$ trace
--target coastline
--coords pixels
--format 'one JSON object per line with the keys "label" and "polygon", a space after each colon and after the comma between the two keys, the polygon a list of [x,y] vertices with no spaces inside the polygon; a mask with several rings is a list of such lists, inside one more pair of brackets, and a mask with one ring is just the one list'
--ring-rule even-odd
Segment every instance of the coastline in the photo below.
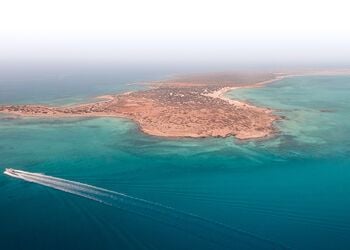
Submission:
{"label": "coastline", "polygon": [[[180,138],[227,137],[232,136],[240,140],[270,138],[276,133],[275,121],[280,120],[279,116],[274,114],[273,110],[226,97],[225,94],[229,91],[242,88],[257,88],[288,77],[303,75],[310,75],[310,73],[296,74],[276,73],[258,77],[254,75],[249,75],[249,81],[241,83],[234,80],[239,78],[235,75],[230,76],[232,80],[215,84],[195,81],[181,82],[172,81],[170,85],[164,83],[153,86],[146,90],[131,92],[115,95],[106,95],[95,97],[102,100],[100,101],[66,107],[55,107],[40,105],[0,105],[0,113],[21,117],[54,118],[62,119],[67,118],[76,118],[113,117],[129,119],[136,123],[141,131],[146,134],[159,137]],[[321,73],[312,72],[316,75],[320,75]],[[217,79],[222,79],[219,75]]]}
{"label": "coastline", "polygon": [[[346,75],[350,75],[350,70],[346,69],[343,70],[336,70],[316,71],[312,72],[295,74],[281,73],[274,73],[280,75],[276,77],[276,78],[268,80],[255,83],[255,84],[239,86],[235,87],[224,87],[221,89],[212,93],[210,93],[210,96],[214,98],[219,98],[226,101],[236,105],[243,105],[247,106],[258,107],[253,105],[249,103],[232,99],[225,96],[227,93],[233,90],[245,88],[257,88],[264,87],[264,85],[271,83],[288,78],[306,76],[333,76]],[[259,107],[262,108],[264,107]]]}
{"label": "coastline", "polygon": [[226,96],[227,93],[233,90],[247,88],[257,88],[264,87],[264,85],[274,82],[284,79],[288,77],[294,77],[288,75],[284,76],[279,76],[273,79],[259,82],[249,85],[238,86],[232,87],[224,87],[218,90],[211,93],[205,95],[214,98],[218,98],[228,102],[231,104],[243,107],[246,106],[263,109],[267,110],[266,108],[260,107],[255,106],[246,102],[242,101],[235,100],[227,97]]}

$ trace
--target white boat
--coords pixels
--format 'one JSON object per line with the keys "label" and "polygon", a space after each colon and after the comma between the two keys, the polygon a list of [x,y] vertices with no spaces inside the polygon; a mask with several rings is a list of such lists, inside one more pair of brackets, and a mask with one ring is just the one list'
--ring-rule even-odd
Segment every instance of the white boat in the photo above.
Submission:
{"label": "white boat", "polygon": [[14,177],[18,176],[18,175],[14,169],[10,168],[6,168],[4,172],[4,174],[5,174],[12,176],[16,176]]}

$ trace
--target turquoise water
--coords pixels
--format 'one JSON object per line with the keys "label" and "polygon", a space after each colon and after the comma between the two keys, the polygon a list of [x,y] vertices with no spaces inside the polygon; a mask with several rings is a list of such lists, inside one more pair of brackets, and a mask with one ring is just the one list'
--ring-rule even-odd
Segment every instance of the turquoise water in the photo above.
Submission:
{"label": "turquoise water", "polygon": [[[40,172],[53,176],[101,187],[158,203],[226,225],[259,237],[252,241],[252,249],[256,249],[261,239],[271,241],[295,249],[349,249],[350,243],[350,156],[350,76],[288,78],[259,89],[244,89],[231,92],[230,96],[273,108],[286,118],[276,124],[280,132],[273,139],[243,142],[230,138],[168,140],[149,136],[140,133],[134,123],[123,119],[92,119],[42,120],[28,118],[15,120],[0,116],[0,148],[1,172],[7,166],[32,172]],[[209,237],[200,237],[191,230],[191,221],[181,221],[182,226],[175,228],[170,220],[163,221],[114,207],[0,174],[0,245],[2,249],[223,249],[221,245],[209,240],[216,237],[215,231],[201,231]],[[104,93],[108,88],[90,90],[96,93]],[[76,93],[68,93],[67,98],[76,98]],[[233,238],[240,247],[240,238]],[[42,99],[37,94],[32,100]]]}

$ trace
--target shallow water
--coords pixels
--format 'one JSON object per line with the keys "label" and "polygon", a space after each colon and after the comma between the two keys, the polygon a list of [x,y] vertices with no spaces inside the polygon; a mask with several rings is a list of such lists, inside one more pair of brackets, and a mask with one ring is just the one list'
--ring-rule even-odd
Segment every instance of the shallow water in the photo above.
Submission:
{"label": "shallow water", "polygon": [[[40,172],[53,176],[101,187],[158,203],[217,222],[225,224],[235,229],[296,249],[348,249],[350,245],[350,181],[350,139],[347,135],[350,131],[350,76],[321,76],[288,78],[259,89],[243,89],[230,92],[230,96],[273,108],[286,118],[276,124],[281,132],[275,137],[268,140],[241,142],[233,138],[219,139],[187,139],[173,140],[156,138],[140,133],[133,122],[122,119],[91,119],[41,120],[28,118],[15,120],[0,116],[0,148],[1,170],[9,166],[31,172]],[[0,246],[5,249],[210,249],[223,249],[219,245],[208,240],[217,236],[212,230],[204,231],[209,237],[200,237],[182,228],[191,227],[190,222],[184,221],[180,228],[151,217],[147,217],[42,186],[1,175],[0,180],[0,223]],[[93,91],[98,94],[107,92],[107,88]],[[76,98],[75,93],[70,93],[69,98]],[[257,249],[256,245],[252,241],[252,249]],[[23,100],[19,97],[15,102]]]}

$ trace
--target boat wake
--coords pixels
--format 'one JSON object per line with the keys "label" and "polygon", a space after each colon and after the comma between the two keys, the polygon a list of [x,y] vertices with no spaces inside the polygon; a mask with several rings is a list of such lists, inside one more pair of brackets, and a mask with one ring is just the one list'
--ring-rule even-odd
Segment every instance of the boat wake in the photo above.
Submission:
{"label": "boat wake", "polygon": [[86,184],[54,177],[39,173],[34,173],[12,169],[7,169],[3,172],[10,176],[65,192],[69,193],[89,199],[133,213],[146,217],[190,234],[203,240],[208,241],[220,247],[220,249],[287,249],[286,247],[270,240],[259,237],[247,232],[235,229],[222,223],[210,220],[190,213],[186,213],[161,204],[137,198],[121,193],[109,190]]}

